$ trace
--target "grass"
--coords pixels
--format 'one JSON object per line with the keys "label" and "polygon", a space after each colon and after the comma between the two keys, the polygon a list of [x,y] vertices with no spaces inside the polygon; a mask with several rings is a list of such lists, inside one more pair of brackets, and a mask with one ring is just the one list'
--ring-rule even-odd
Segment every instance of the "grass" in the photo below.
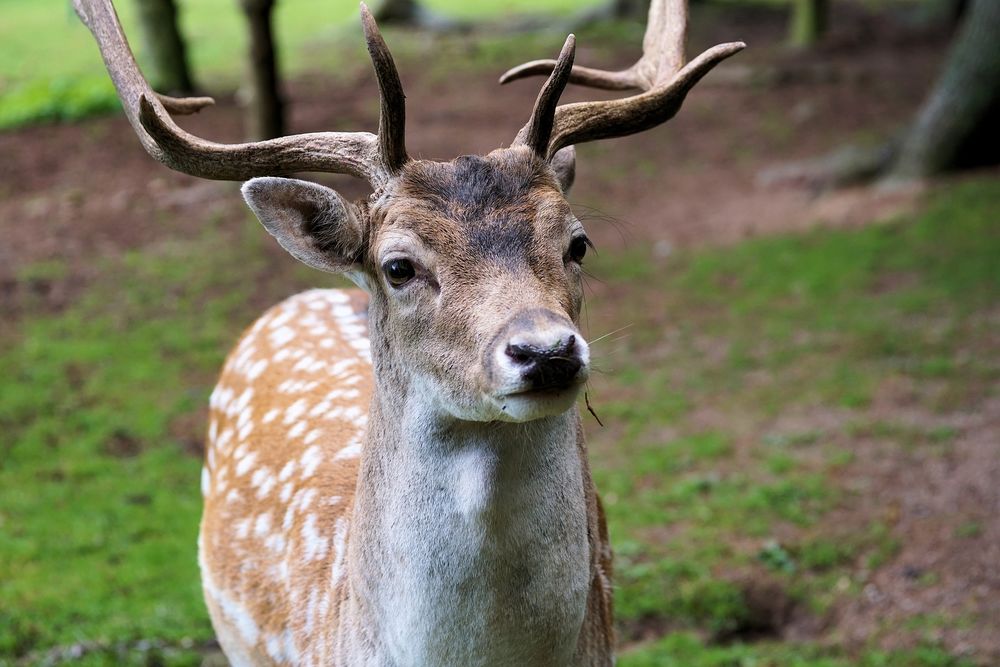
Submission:
{"label": "grass", "polygon": [[[0,129],[41,121],[70,120],[118,108],[118,102],[91,35],[73,13],[69,0],[5,0],[0,9]],[[332,77],[343,70],[344,52],[360,55],[363,51],[356,2],[345,0],[322,4],[304,0],[284,0],[276,5],[275,23],[280,61],[288,74],[310,71],[328,71]],[[192,69],[197,79],[210,90],[231,89],[239,82],[244,65],[245,36],[242,18],[235,0],[179,0],[182,31],[188,44]],[[484,20],[537,11],[565,14],[578,9],[579,4],[570,0],[546,0],[542,3],[525,0],[490,1],[470,3],[453,0],[428,0],[425,4],[434,11],[459,18]],[[137,25],[133,0],[119,0],[115,5],[142,66],[145,57]],[[350,72],[367,66],[364,61],[351,57]]]}
{"label": "grass", "polygon": [[[943,411],[975,405],[970,389],[1000,380],[1000,368],[966,353],[982,348],[1000,292],[1000,231],[994,218],[1000,199],[996,185],[986,181],[948,187],[916,218],[852,231],[819,230],[802,235],[753,240],[730,248],[680,253],[664,264],[641,252],[605,253],[589,268],[608,282],[627,284],[628,297],[594,307],[633,322],[627,360],[590,395],[608,428],[595,430],[592,449],[596,479],[603,493],[616,552],[617,614],[625,639],[637,636],[635,628],[655,626],[662,639],[633,646],[622,655],[621,665],[965,666],[933,643],[895,654],[869,649],[856,656],[819,645],[716,643],[768,630],[748,581],[767,580],[791,603],[820,614],[838,599],[858,594],[857,567],[876,568],[890,561],[900,546],[889,528],[876,522],[831,532],[822,518],[851,497],[837,480],[857,437],[920,447],[945,447],[953,434],[941,429],[918,431],[867,419],[864,411],[880,382],[891,375],[942,386],[927,407]],[[0,617],[0,663],[42,654],[52,647],[92,641],[83,664],[198,664],[198,647],[212,637],[200,594],[194,547],[200,508],[197,447],[201,411],[223,355],[238,333],[267,303],[316,281],[316,275],[299,271],[275,276],[264,254],[265,235],[250,222],[238,232],[206,231],[201,237],[150,247],[104,263],[101,277],[81,299],[60,313],[28,316],[0,340]],[[832,405],[850,417],[841,429],[774,430],[772,416]],[[24,269],[22,280],[65,278],[65,268],[52,262]],[[956,526],[956,539],[978,535],[976,523]],[[715,426],[705,426],[705,406],[723,410]]]}
{"label": "grass", "polygon": [[[697,631],[710,638],[760,632],[759,623],[768,611],[755,608],[753,581],[776,580],[792,604],[821,615],[842,596],[836,589],[842,579],[850,595],[860,566],[883,567],[899,551],[899,541],[884,525],[824,526],[823,517],[852,498],[838,482],[839,471],[852,463],[856,443],[875,440],[881,446],[915,453],[947,449],[955,430],[936,426],[923,428],[866,417],[874,394],[886,381],[912,381],[924,409],[933,414],[973,409],[1000,377],[1000,367],[973,351],[989,349],[991,321],[1000,300],[1000,230],[995,221],[1000,192],[994,183],[982,182],[956,187],[934,199],[919,218],[850,231],[825,230],[748,241],[730,248],[708,250],[659,261],[650,252],[603,253],[590,269],[605,282],[630,281],[629,296],[617,301],[609,328],[632,324],[624,346],[609,351],[615,377],[591,389],[591,400],[612,433],[595,432],[592,450],[597,484],[603,491],[617,557],[617,615],[626,632],[654,624],[668,630]],[[834,410],[839,426],[803,431],[773,431],[777,416]],[[717,649],[704,664],[759,664],[800,663],[763,651]],[[889,659],[883,664],[954,664],[929,657]],[[956,535],[977,535],[974,523],[956,530]]]}

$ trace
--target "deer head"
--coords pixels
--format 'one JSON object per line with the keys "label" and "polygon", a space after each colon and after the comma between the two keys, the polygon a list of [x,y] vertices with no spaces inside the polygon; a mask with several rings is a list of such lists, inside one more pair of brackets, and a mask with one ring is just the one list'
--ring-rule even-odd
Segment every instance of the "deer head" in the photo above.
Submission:
{"label": "deer head", "polygon": [[[565,412],[588,377],[589,350],[577,327],[582,301],[581,264],[590,242],[565,198],[574,176],[574,144],[637,133],[671,119],[694,84],[720,61],[744,48],[742,42],[717,46],[685,65],[683,51],[686,1],[653,2],[641,61],[625,72],[613,73],[573,66],[575,41],[570,35],[557,60],[528,63],[505,74],[502,83],[532,74],[549,73],[529,118],[510,146],[481,157],[466,155],[446,163],[411,159],[406,152],[404,95],[395,65],[368,8],[360,6],[365,36],[378,81],[381,101],[378,133],[316,132],[245,144],[217,144],[193,136],[175,125],[169,114],[189,113],[212,103],[206,98],[178,100],[154,94],[138,69],[110,0],[73,0],[78,14],[93,32],[133,128],[150,155],[175,170],[210,179],[245,180],[243,196],[266,228],[291,255],[317,269],[348,275],[370,293],[373,355],[380,384],[399,383],[402,389],[418,391],[458,419],[524,421]],[[301,171],[344,173],[367,179],[375,190],[367,200],[348,202],[329,187],[277,176]],[[614,89],[640,88],[643,92],[623,99],[557,106],[567,82]]]}

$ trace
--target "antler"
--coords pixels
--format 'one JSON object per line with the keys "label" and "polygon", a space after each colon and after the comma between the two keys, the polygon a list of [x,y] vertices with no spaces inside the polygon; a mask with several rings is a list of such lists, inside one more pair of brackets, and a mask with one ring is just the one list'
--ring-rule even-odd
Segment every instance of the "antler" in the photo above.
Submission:
{"label": "antler", "polygon": [[[547,153],[550,158],[561,148],[579,143],[628,135],[650,129],[670,119],[676,114],[690,89],[718,63],[745,48],[745,43],[738,42],[716,45],[685,65],[684,49],[687,27],[687,0],[651,0],[643,47],[643,55],[635,64],[625,70],[615,72],[575,66],[569,71],[568,82],[590,87],[611,90],[640,89],[642,93],[618,100],[598,101],[561,105],[555,111],[554,126]],[[501,84],[530,76],[554,73],[562,59],[556,60],[541,60],[525,63],[506,72],[500,79]],[[521,140],[528,126],[521,130],[515,143]]]}
{"label": "antler", "polygon": [[361,4],[364,32],[379,84],[381,105],[378,136],[367,132],[323,132],[292,135],[265,141],[222,145],[195,136],[178,127],[169,114],[193,113],[215,102],[210,98],[172,98],[156,94],[140,72],[119,21],[111,0],[73,0],[75,11],[94,36],[130,123],[146,151],[154,158],[172,169],[199,177],[220,180],[243,180],[253,177],[304,171],[343,173],[367,179],[376,188],[380,187],[408,161],[405,145],[405,109],[402,88],[394,62],[368,8]]}

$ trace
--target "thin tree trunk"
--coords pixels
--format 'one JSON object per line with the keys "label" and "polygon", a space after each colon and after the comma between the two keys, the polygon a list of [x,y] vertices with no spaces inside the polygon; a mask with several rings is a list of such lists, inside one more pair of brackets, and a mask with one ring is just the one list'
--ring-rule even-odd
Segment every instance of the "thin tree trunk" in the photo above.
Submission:
{"label": "thin tree trunk", "polygon": [[155,87],[161,92],[174,95],[190,95],[195,87],[187,61],[185,44],[178,28],[177,11],[174,0],[136,0],[143,42],[149,57],[152,68],[151,79]]}
{"label": "thin tree trunk", "polygon": [[990,133],[996,131],[1000,117],[1000,49],[996,40],[1000,34],[1000,2],[996,0],[971,0],[965,14],[962,25],[954,40],[943,71],[931,92],[924,102],[905,138],[890,174],[892,180],[905,180],[930,176],[959,167],[1000,161],[1000,145]]}
{"label": "thin tree trunk", "polygon": [[807,47],[816,44],[826,32],[828,22],[829,8],[829,0],[793,0],[792,11],[790,18],[789,40],[792,45],[798,47]]}
{"label": "thin tree trunk", "polygon": [[272,29],[272,19],[275,0],[239,0],[247,21],[249,40],[249,98],[246,115],[246,129],[249,139],[266,139],[281,136],[285,133],[284,102],[280,89],[280,79]]}
{"label": "thin tree trunk", "polygon": [[410,25],[417,24],[421,17],[422,10],[417,0],[383,0],[378,6],[374,12],[374,16],[377,22],[381,24],[395,24]]}
{"label": "thin tree trunk", "polygon": [[649,10],[650,0],[612,0],[612,17],[620,19],[634,19],[645,20]]}

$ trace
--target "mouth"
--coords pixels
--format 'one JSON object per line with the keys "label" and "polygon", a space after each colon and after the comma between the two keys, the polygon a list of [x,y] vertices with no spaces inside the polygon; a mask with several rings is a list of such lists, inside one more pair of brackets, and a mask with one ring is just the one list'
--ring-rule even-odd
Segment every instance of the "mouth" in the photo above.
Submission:
{"label": "mouth", "polygon": [[512,421],[522,422],[549,416],[559,415],[570,409],[575,402],[585,381],[581,379],[569,385],[527,388],[514,391],[497,396],[496,400],[502,413]]}

